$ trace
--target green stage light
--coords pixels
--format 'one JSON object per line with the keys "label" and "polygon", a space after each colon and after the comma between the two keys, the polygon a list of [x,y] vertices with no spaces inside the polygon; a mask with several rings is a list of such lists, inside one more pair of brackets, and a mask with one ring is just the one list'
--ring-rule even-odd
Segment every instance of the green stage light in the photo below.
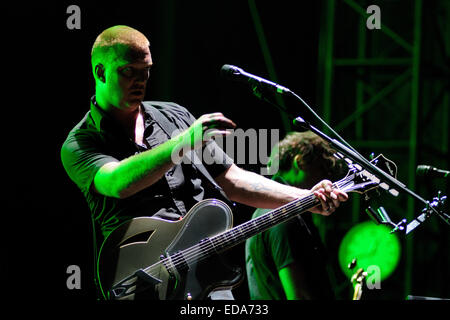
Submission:
{"label": "green stage light", "polygon": [[[394,271],[399,263],[401,252],[401,245],[399,240],[396,235],[390,233],[391,228],[383,225],[377,225],[370,221],[366,221],[358,224],[349,230],[344,237],[340,245],[338,256],[340,266],[345,275],[349,278],[361,267],[370,274],[370,270],[375,270],[374,267],[380,271],[379,279],[383,280],[389,277]],[[348,267],[354,258],[356,260],[356,265],[351,271]]]}

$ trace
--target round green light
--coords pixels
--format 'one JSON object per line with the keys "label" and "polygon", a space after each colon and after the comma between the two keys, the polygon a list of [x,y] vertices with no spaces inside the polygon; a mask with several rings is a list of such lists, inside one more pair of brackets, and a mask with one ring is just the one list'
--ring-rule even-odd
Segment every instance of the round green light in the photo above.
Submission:
{"label": "round green light", "polygon": [[[390,276],[397,266],[400,260],[401,248],[400,242],[395,234],[390,233],[391,228],[383,225],[375,225],[372,221],[369,221],[358,224],[350,229],[344,237],[340,245],[339,252],[339,263],[342,270],[347,277],[351,278],[354,272],[361,268],[367,271],[372,267],[378,267],[380,272],[380,280],[384,280]],[[352,262],[353,259],[356,259],[356,265],[352,270],[348,269],[348,265]]]}

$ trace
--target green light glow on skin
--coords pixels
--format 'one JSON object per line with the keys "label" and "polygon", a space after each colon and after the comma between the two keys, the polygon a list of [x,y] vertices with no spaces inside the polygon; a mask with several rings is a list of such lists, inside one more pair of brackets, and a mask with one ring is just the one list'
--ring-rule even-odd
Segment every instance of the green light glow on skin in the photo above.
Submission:
{"label": "green light glow on skin", "polygon": [[281,172],[280,171],[279,176],[286,181],[289,185],[298,186],[305,182],[306,176],[305,171],[301,170],[297,168],[292,168],[288,171]]}
{"label": "green light glow on skin", "polygon": [[305,279],[302,279],[296,271],[294,270],[299,267],[295,262],[294,265],[290,265],[280,270],[279,273],[280,280],[284,290],[287,300],[298,300],[305,299],[302,293],[300,288],[295,284],[300,283]]}
{"label": "green light glow on skin", "polygon": [[[339,263],[342,270],[349,279],[354,272],[362,267],[365,271],[372,266],[378,267],[380,271],[380,280],[386,279],[393,273],[397,266],[400,259],[401,251],[401,247],[400,242],[395,234],[391,234],[389,227],[382,225],[376,225],[371,221],[367,221],[356,225],[346,233],[342,241],[339,250]],[[357,264],[353,270],[348,269],[348,266],[355,257]]]}

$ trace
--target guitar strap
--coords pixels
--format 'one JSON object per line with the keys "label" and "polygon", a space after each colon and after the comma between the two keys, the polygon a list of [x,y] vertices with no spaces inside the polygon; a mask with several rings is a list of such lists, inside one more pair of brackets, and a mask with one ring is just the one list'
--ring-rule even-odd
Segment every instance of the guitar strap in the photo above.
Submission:
{"label": "guitar strap", "polygon": [[[150,111],[154,119],[160,126],[165,133],[170,137],[172,137],[172,133],[176,130],[180,130],[156,107],[164,107],[165,102],[147,101],[146,102],[142,102]],[[190,162],[203,176],[220,195],[227,201],[229,205],[233,207],[234,203],[229,199],[221,187],[217,183],[202,163],[195,151],[191,151],[186,154]],[[187,125],[182,129],[188,129]]]}

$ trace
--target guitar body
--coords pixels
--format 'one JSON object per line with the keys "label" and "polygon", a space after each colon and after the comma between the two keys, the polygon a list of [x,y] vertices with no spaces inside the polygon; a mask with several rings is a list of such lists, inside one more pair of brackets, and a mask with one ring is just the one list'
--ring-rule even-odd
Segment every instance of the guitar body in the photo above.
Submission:
{"label": "guitar body", "polygon": [[[224,203],[215,199],[208,199],[197,203],[181,221],[171,221],[150,217],[139,217],[126,222],[113,231],[106,239],[100,250],[98,261],[98,277],[103,296],[108,299],[158,299],[162,300],[205,299],[212,290],[220,288],[230,288],[238,285],[242,278],[241,272],[235,268],[230,268],[224,260],[223,255],[213,254],[206,259],[201,261],[189,259],[189,256],[177,256],[177,253],[195,245],[201,241],[230,229],[232,225],[232,210]],[[138,270],[148,269],[152,265],[152,277],[142,272],[143,277],[129,276],[135,275]],[[168,258],[165,263],[160,263],[162,258]],[[122,286],[117,284],[122,281]]]}

